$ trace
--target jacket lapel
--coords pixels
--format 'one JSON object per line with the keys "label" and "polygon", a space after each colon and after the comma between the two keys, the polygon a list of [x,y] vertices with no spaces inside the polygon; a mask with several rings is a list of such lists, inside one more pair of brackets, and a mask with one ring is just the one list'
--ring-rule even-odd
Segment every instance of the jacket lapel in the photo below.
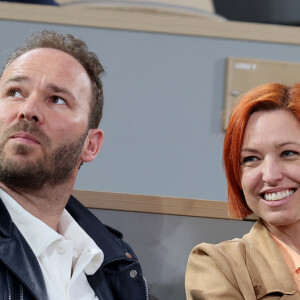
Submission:
{"label": "jacket lapel", "polygon": [[[114,237],[112,233],[101,222],[98,218],[94,215],[77,200],[72,196],[71,196],[66,207],[68,211],[79,225],[80,225],[102,250],[104,254],[104,260],[101,266],[95,274],[87,277],[89,283],[94,290],[99,299],[100,300],[112,300],[116,299],[116,295],[114,295],[107,278],[102,270],[107,264],[116,262],[116,266],[118,260],[130,260],[126,255],[125,244],[118,239]],[[115,235],[122,238],[122,234],[119,232],[111,228]],[[136,259],[134,252],[130,249],[126,250],[132,255],[132,260]]]}
{"label": "jacket lapel", "polygon": [[259,220],[253,227],[250,232],[250,233],[244,236],[246,248],[246,262],[257,298],[260,299],[270,293],[278,292],[286,295],[281,299],[287,299],[284,297],[288,295],[288,299],[296,299],[300,300],[300,295],[296,284],[285,261],[270,234],[267,228],[263,224],[262,220]]}
{"label": "jacket lapel", "polygon": [[[81,227],[85,231],[88,233],[88,234],[102,250],[104,254],[104,258],[103,265],[107,264],[106,263],[119,258],[126,258],[125,253],[120,251],[120,249],[124,249],[124,245],[117,238],[113,238],[112,234],[101,222],[98,218],[94,215],[77,200],[72,196],[71,196],[67,204],[66,208],[75,220]],[[122,238],[122,234],[114,230],[115,234]],[[98,226],[95,229],[95,224]],[[135,255],[131,253],[133,256]]]}
{"label": "jacket lapel", "polygon": [[30,247],[16,226],[12,222],[11,218],[6,208],[1,199],[0,200],[0,234],[1,232],[0,241],[0,260],[26,287],[37,299],[46,300],[47,296],[46,288],[41,269],[35,256]]}

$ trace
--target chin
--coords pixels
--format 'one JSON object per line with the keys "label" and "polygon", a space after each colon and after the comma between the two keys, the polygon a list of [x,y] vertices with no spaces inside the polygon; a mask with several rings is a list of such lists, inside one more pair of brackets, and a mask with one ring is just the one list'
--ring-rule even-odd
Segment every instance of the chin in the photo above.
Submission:
{"label": "chin", "polygon": [[286,212],[282,213],[279,212],[279,213],[274,214],[264,217],[261,218],[265,221],[264,222],[272,226],[280,227],[283,226],[289,226],[294,224],[300,221],[299,216],[297,217],[287,213]]}

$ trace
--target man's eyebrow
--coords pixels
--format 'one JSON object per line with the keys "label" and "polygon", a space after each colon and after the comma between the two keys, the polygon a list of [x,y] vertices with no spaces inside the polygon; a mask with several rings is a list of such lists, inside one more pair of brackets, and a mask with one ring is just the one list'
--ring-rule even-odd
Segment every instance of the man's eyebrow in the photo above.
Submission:
{"label": "man's eyebrow", "polygon": [[9,77],[7,81],[6,81],[7,83],[14,82],[28,81],[29,79],[29,77],[25,76],[17,76],[19,75],[15,76]]}
{"label": "man's eyebrow", "polygon": [[73,94],[67,89],[60,87],[56,86],[58,85],[52,84],[48,84],[47,87],[48,88],[57,93],[62,93],[67,94],[73,97]]}

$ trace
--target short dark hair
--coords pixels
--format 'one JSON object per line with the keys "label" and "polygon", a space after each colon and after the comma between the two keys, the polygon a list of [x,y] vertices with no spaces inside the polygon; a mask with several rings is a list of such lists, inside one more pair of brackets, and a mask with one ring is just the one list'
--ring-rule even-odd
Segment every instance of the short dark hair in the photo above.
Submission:
{"label": "short dark hair", "polygon": [[105,72],[96,54],[88,50],[86,43],[70,34],[63,34],[53,31],[44,30],[42,31],[33,33],[31,37],[27,39],[22,43],[19,46],[9,57],[1,73],[1,77],[6,68],[16,59],[23,54],[31,50],[39,48],[51,48],[63,51],[76,59],[85,69],[90,79],[91,83],[92,97],[90,107],[88,126],[89,129],[98,127],[102,116],[103,104],[104,99],[103,94],[102,82],[101,77]]}

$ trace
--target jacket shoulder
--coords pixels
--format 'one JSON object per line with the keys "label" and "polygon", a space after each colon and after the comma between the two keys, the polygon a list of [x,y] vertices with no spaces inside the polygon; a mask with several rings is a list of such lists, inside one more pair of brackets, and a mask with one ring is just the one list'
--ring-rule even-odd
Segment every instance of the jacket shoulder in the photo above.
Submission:
{"label": "jacket shoulder", "polygon": [[123,234],[119,231],[114,228],[109,226],[109,225],[104,224],[104,225],[109,232],[117,238],[119,239],[123,239]]}
{"label": "jacket shoulder", "polygon": [[293,295],[298,291],[287,265],[280,253],[268,230],[260,219],[254,225],[248,234],[244,235],[242,239],[235,239],[219,243],[215,245],[211,244],[203,243],[195,247],[191,253],[188,262],[186,274],[186,287],[188,300],[208,299],[259,299],[273,295],[275,299],[281,299],[281,296],[285,294]]}
{"label": "jacket shoulder", "polygon": [[238,271],[239,272],[243,269],[244,273],[246,270],[246,256],[247,248],[245,240],[240,238],[237,238],[232,240],[222,242],[218,244],[214,244],[204,243],[197,245],[192,251],[189,259],[189,263],[197,264],[206,263],[213,265],[207,268],[213,269],[215,268],[221,271],[229,280],[232,284],[236,285],[236,277],[235,273]]}
{"label": "jacket shoulder", "polygon": [[235,259],[240,259],[244,260],[245,259],[246,247],[246,243],[244,239],[242,238],[237,238],[230,240],[226,241],[216,244],[202,243],[196,246],[192,251],[192,253],[196,253],[201,254],[201,253],[206,254],[216,259],[221,258],[223,262],[226,257],[228,261],[231,258],[237,260]]}
{"label": "jacket shoulder", "polygon": [[[237,238],[217,244],[213,244],[203,243],[196,246],[192,251],[188,260],[185,282],[186,284],[187,300],[210,299],[237,299],[244,299],[244,295],[248,299],[257,299],[254,298],[252,282],[247,269],[247,240],[244,238]],[[245,294],[241,291],[244,290]]]}

